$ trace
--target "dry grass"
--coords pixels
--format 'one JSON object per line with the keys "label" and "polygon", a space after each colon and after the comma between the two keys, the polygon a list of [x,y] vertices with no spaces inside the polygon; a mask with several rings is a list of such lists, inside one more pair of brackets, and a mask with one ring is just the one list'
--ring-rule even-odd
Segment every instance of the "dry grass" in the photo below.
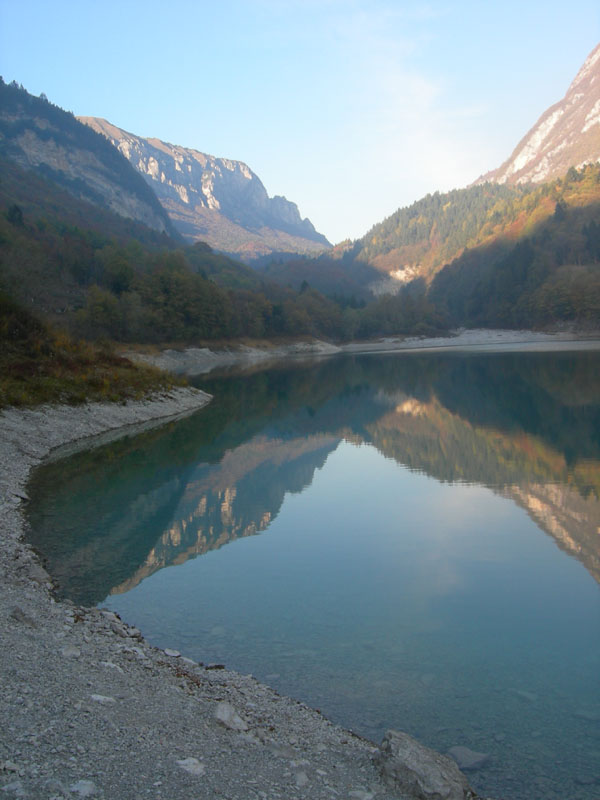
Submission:
{"label": "dry grass", "polygon": [[45,403],[77,404],[89,401],[125,402],[130,399],[140,399],[153,393],[167,391],[176,385],[182,385],[186,382],[148,366],[137,365],[114,353],[108,344],[97,345],[75,340],[66,334],[52,330],[0,292],[0,407],[13,406],[30,406]]}

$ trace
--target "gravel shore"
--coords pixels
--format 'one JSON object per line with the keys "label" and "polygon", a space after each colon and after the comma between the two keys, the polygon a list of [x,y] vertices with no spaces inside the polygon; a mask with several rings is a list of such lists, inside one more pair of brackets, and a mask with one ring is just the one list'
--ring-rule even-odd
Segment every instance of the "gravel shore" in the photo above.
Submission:
{"label": "gravel shore", "polygon": [[310,798],[387,799],[407,796],[388,788],[373,757],[379,753],[376,746],[332,724],[315,711],[258,683],[252,676],[244,676],[213,665],[198,665],[179,653],[151,648],[137,631],[110,612],[54,600],[50,578],[25,542],[26,524],[22,511],[27,500],[26,486],[31,470],[46,458],[70,448],[94,446],[99,434],[116,436],[136,432],[140,426],[160,423],[199,409],[211,398],[195,389],[179,389],[151,401],[123,405],[97,404],[74,408],[48,407],[25,411],[9,409],[0,414],[0,640],[0,720],[0,791],[5,798],[57,799],[85,797],[136,800],[141,798],[251,800]]}
{"label": "gravel shore", "polygon": [[134,361],[146,363],[171,372],[193,376],[203,374],[220,367],[247,366],[259,363],[291,359],[311,359],[343,353],[350,354],[400,352],[481,352],[552,351],[598,349],[600,345],[600,331],[564,331],[551,333],[523,330],[460,329],[447,336],[431,337],[386,337],[368,341],[347,343],[338,345],[318,340],[309,341],[277,346],[253,347],[242,345],[225,350],[191,347],[179,350],[168,349],[159,353],[127,352],[122,353]]}

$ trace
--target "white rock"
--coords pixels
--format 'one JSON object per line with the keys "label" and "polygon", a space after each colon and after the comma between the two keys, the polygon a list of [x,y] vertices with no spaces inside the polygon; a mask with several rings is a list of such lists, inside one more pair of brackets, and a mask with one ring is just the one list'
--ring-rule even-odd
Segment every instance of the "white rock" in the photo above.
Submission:
{"label": "white rock", "polygon": [[200,762],[197,758],[193,757],[189,757],[184,759],[183,759],[176,762],[180,767],[189,773],[193,775],[200,776],[204,774],[206,769],[205,765]]}
{"label": "white rock", "polygon": [[469,795],[470,788],[466,779],[452,759],[442,755],[422,745],[406,733],[390,730],[385,735],[377,758],[383,778],[389,786],[399,791],[406,800],[465,800]]}
{"label": "white rock", "polygon": [[300,788],[304,787],[309,781],[308,775],[303,771],[299,771],[301,772],[296,773],[295,778],[297,787]]}
{"label": "white rock", "polygon": [[71,792],[77,793],[80,797],[90,797],[96,794],[97,789],[95,785],[92,781],[88,780],[80,780],[75,783],[71,784],[69,788]]}
{"label": "white rock", "polygon": [[250,728],[247,723],[241,717],[231,704],[224,702],[220,702],[215,712],[215,718],[228,729],[240,732],[246,731]]}
{"label": "white rock", "polygon": [[79,658],[81,654],[80,649],[72,645],[68,645],[61,650],[61,656],[69,658]]}
{"label": "white rock", "polygon": [[179,651],[167,648],[163,651],[167,656],[172,657],[180,657],[180,654],[181,655]]}
{"label": "white rock", "polygon": [[116,669],[119,673],[124,674],[124,672],[122,668],[118,665],[110,661],[99,661],[100,665],[111,669]]}
{"label": "white rock", "polygon": [[97,694],[92,694],[91,697],[92,700],[101,704],[108,704],[117,703],[114,697]]}

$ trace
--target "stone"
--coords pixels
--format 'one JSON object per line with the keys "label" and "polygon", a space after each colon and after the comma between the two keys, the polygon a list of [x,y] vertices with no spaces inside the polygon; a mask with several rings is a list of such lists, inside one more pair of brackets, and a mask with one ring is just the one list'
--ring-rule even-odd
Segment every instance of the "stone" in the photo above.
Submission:
{"label": "stone", "polygon": [[406,733],[390,730],[386,734],[378,751],[375,756],[375,760],[378,764],[383,778],[389,787],[397,791],[408,800],[465,800],[470,797],[471,790],[466,778],[460,771],[453,760],[421,744]]}
{"label": "stone", "polygon": [[82,797],[90,797],[94,796],[97,792],[97,788],[95,784],[90,780],[79,780],[69,786],[70,791]]}
{"label": "stone", "polygon": [[99,664],[105,668],[114,669],[121,674],[125,674],[122,668],[118,665],[113,662],[109,661],[100,661]]}
{"label": "stone", "polygon": [[113,612],[105,609],[102,609],[100,613],[106,619],[110,621],[116,622],[120,622],[120,618]]}
{"label": "stone", "polygon": [[574,711],[574,716],[579,719],[581,719],[592,722],[600,722],[600,710],[581,709],[575,712]]}
{"label": "stone", "polygon": [[92,700],[101,704],[108,705],[108,704],[117,703],[114,697],[97,694],[92,694],[91,697]]}
{"label": "stone", "polygon": [[7,761],[0,762],[0,772],[4,771],[5,772],[11,772],[20,773],[21,771],[19,766],[15,763],[9,760],[5,760]]}
{"label": "stone", "polygon": [[534,693],[526,690],[518,689],[512,689],[511,691],[518,697],[523,700],[533,703],[537,702],[537,695]]}
{"label": "stone", "polygon": [[30,564],[28,570],[28,575],[31,580],[42,585],[50,581],[50,577],[46,570],[40,565],[34,562],[35,563]]}
{"label": "stone", "polygon": [[467,770],[476,770],[482,768],[489,760],[489,753],[483,753],[475,751],[463,746],[454,746],[447,751],[448,755],[456,762],[460,769]]}
{"label": "stone", "polygon": [[224,701],[219,703],[215,712],[215,718],[228,729],[240,732],[248,731],[249,727],[247,723],[241,717],[232,705]]}
{"label": "stone", "polygon": [[10,613],[10,618],[16,621],[29,626],[29,627],[36,628],[38,627],[34,619],[27,614],[23,609],[18,606],[15,606]]}
{"label": "stone", "polygon": [[204,774],[206,769],[205,765],[200,762],[197,758],[193,757],[189,757],[184,759],[178,760],[176,762],[179,766],[187,772],[191,774],[196,776],[200,776]]}
{"label": "stone", "polygon": [[61,649],[61,656],[68,658],[79,658],[81,654],[80,649],[72,645],[68,645]]}
{"label": "stone", "polygon": [[11,794],[11,796],[19,798],[25,798],[29,797],[29,796],[23,785],[22,781],[18,780],[16,781],[12,781],[9,783],[2,786],[0,790]]}
{"label": "stone", "polygon": [[309,783],[309,779],[307,773],[304,771],[298,771],[295,776],[296,785],[299,789],[305,786],[305,785]]}
{"label": "stone", "polygon": [[170,657],[177,658],[181,655],[179,651],[167,648],[162,651],[168,656]]}

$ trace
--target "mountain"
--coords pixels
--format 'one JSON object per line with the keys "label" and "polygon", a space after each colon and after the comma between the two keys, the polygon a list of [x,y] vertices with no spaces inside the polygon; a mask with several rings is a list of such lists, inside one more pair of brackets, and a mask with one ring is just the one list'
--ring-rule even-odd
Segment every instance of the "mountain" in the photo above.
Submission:
{"label": "mountain", "polygon": [[49,102],[45,97],[34,97],[14,82],[8,85],[0,80],[0,156],[41,175],[67,190],[71,195],[139,222],[154,230],[171,235],[176,235],[172,223],[154,194],[125,158],[106,142],[104,138],[76,120],[74,116]]}
{"label": "mountain", "polygon": [[571,166],[580,167],[587,163],[600,161],[600,44],[590,54],[576,76],[563,99],[546,110],[531,129],[518,144],[509,158],[498,168],[481,177],[477,183],[489,181],[512,184],[535,183],[543,182],[563,176]]}
{"label": "mountain", "polygon": [[257,175],[243,162],[215,157],[192,149],[166,143],[156,138],[144,138],[125,131],[100,118],[80,117],[80,121],[104,136],[121,152],[148,182],[180,232],[186,239],[206,241],[210,246],[249,261],[272,252],[315,253],[331,246],[326,238],[315,230],[310,220],[301,218],[296,204],[280,196],[270,197]]}
{"label": "mountain", "polygon": [[[560,211],[572,206],[582,210],[577,227],[583,243],[590,241],[590,224],[598,222],[597,204],[600,200],[597,163],[600,159],[600,44],[588,57],[572,83],[564,99],[546,111],[517,147],[509,160],[498,169],[485,175],[469,187],[430,194],[395,212],[345,249],[343,256],[345,262],[371,266],[381,274],[377,281],[363,273],[373,294],[394,294],[417,280],[428,287],[439,272],[457,259],[465,257],[489,264],[491,258],[504,257],[521,239],[531,237],[537,227],[546,222],[546,228],[561,229]],[[598,257],[594,247],[578,248],[572,236],[574,247],[558,248],[551,258],[545,252],[539,255],[546,267],[596,263]],[[296,283],[303,278],[310,281],[305,267],[303,273],[295,275]],[[319,278],[324,282],[332,270],[325,268]],[[553,223],[549,221],[553,216],[558,202],[559,212]],[[471,320],[453,320],[459,324],[470,324]]]}

